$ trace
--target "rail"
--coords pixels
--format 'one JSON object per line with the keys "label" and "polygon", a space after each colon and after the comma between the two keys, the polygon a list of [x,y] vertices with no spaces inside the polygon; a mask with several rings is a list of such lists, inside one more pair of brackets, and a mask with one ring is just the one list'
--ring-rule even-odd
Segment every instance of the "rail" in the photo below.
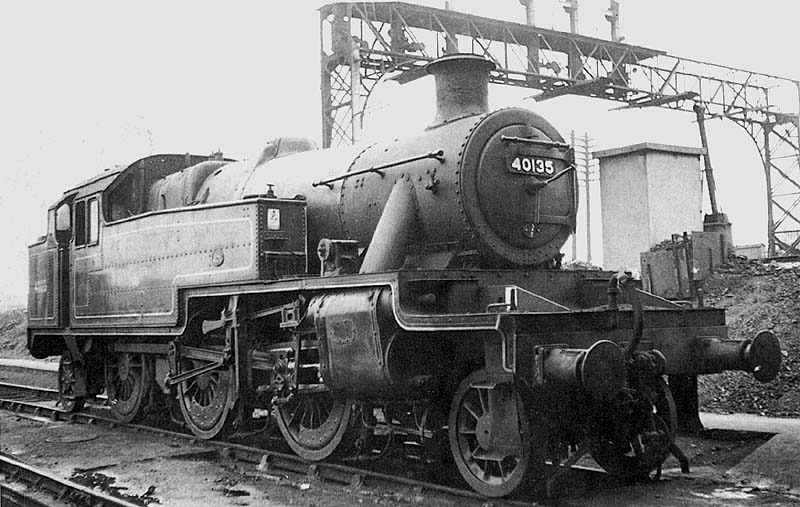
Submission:
{"label": "rail", "polygon": [[[23,483],[39,491],[47,492],[60,501],[78,506],[97,507],[139,507],[138,505],[122,500],[58,477],[49,473],[31,466],[5,454],[0,454],[0,472],[4,473],[10,481]],[[26,494],[4,485],[2,489],[2,498],[12,505],[47,505]]]}

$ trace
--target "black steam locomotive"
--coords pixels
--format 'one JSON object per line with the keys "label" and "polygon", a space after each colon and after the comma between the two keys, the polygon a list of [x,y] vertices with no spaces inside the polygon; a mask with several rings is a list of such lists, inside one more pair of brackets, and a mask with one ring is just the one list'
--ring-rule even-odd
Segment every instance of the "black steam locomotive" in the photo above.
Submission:
{"label": "black steam locomotive", "polygon": [[488,77],[494,64],[474,55],[449,55],[428,65],[438,84],[435,122],[418,136],[339,150],[316,150],[308,140],[283,138],[269,143],[257,159],[240,163],[217,156],[155,155],[106,172],[67,191],[49,210],[47,235],[31,246],[28,347],[34,357],[61,355],[59,382],[63,406],[71,410],[105,389],[114,416],[128,422],[167,403],[181,413],[187,427],[204,439],[247,428],[260,413],[276,424],[289,446],[308,461],[365,452],[399,441],[408,453],[430,457],[444,447],[471,488],[487,496],[505,496],[527,481],[543,477],[546,463],[569,464],[587,451],[610,473],[644,475],[658,468],[673,448],[678,412],[663,377],[742,369],[765,381],[774,378],[780,365],[779,344],[768,331],[746,341],[728,341],[723,310],[685,307],[644,292],[626,274],[561,270],[559,250],[576,226],[577,189],[572,150],[542,117],[524,109],[487,110]]}

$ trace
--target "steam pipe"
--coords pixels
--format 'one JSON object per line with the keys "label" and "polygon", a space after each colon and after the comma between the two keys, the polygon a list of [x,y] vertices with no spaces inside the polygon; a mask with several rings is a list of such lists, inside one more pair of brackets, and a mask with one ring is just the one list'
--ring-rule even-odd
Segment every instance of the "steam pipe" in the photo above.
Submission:
{"label": "steam pipe", "polygon": [[643,314],[644,313],[642,304],[636,289],[633,284],[633,278],[626,272],[619,280],[619,284],[632,306],[633,312],[633,333],[631,338],[624,351],[624,356],[628,359],[632,358],[633,354],[640,344],[643,334],[644,321]]}
{"label": "steam pipe", "polygon": [[610,277],[607,289],[607,309],[609,312],[609,317],[608,326],[609,330],[617,329],[619,324],[618,305],[618,296],[620,292],[618,280],[619,273],[616,273]]}
{"label": "steam pipe", "polygon": [[408,246],[414,237],[417,230],[417,198],[413,187],[401,179],[393,188],[378,222],[361,266],[360,273],[376,273],[400,268],[404,263]]}

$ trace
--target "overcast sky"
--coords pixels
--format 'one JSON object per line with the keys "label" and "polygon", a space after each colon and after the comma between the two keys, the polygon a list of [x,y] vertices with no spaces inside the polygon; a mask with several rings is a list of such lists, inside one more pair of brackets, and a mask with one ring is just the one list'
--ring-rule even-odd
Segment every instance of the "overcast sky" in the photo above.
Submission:
{"label": "overcast sky", "polygon": [[[4,4],[0,25],[0,140],[4,161],[4,187],[0,195],[4,248],[0,261],[0,304],[22,301],[27,290],[27,245],[44,232],[46,208],[69,186],[114,164],[127,163],[152,153],[208,153],[219,148],[228,155],[242,159],[271,138],[290,134],[320,139],[319,82],[319,17],[316,9],[325,2],[307,1],[216,2],[20,2]],[[629,43],[665,50],[673,54],[799,79],[797,1],[765,0],[758,2],[711,0],[622,0],[621,32]],[[699,141],[691,115],[666,111],[607,111],[619,104],[591,99],[560,98],[540,104],[524,99],[531,91],[491,89],[491,106],[518,105],[540,111],[563,131],[589,132],[599,149],[646,141],[697,146]],[[734,222],[734,241],[739,244],[766,242],[763,173],[754,144],[739,126],[716,120],[709,125],[711,147],[718,179],[721,205]],[[433,90],[427,79],[408,90],[390,88],[376,92],[365,129],[381,133],[427,125],[434,112],[407,105]],[[523,22],[524,10],[517,0],[450,0],[452,9]],[[581,0],[580,31],[588,35],[608,37],[608,26],[602,16],[608,0]],[[568,17],[556,0],[537,0],[537,25],[562,30],[568,29]],[[600,232],[595,230],[594,259],[600,258]],[[442,8],[445,1],[432,0],[419,3]]]}

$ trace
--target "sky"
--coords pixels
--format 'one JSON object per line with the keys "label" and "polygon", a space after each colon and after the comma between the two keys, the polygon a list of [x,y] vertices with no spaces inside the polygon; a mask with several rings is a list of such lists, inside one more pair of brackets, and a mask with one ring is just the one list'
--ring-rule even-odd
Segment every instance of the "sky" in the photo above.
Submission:
{"label": "sky", "polygon": [[[319,57],[319,0],[276,2],[20,2],[4,4],[0,20],[0,140],[4,161],[0,209],[4,246],[0,259],[0,305],[22,303],[27,291],[27,245],[44,232],[46,210],[66,188],[105,169],[154,153],[209,153],[218,149],[235,158],[248,158],[269,139],[281,136],[304,136],[320,140]],[[759,2],[712,0],[622,0],[620,30],[626,42],[662,50],[677,55],[800,79],[796,1],[766,0]],[[597,150],[645,141],[692,146],[700,145],[692,115],[668,111],[608,111],[619,104],[593,99],[563,97],[538,104],[526,98],[532,91],[491,87],[490,107],[514,105],[530,108],[546,116],[563,132],[589,133]],[[742,128],[725,121],[711,121],[708,126],[721,206],[733,221],[735,244],[766,243],[766,207],[763,172],[755,147]],[[391,83],[373,93],[364,123],[367,136],[377,137],[424,127],[433,118],[433,87],[428,77],[405,89]],[[451,9],[523,23],[524,10],[517,0],[449,0]],[[609,27],[603,17],[608,0],[580,0],[579,32],[607,39]],[[567,31],[569,19],[557,0],[536,0],[537,26]],[[599,208],[592,211],[593,261],[601,260]],[[585,227],[581,222],[577,255],[585,259]],[[444,8],[444,0],[416,2]]]}

